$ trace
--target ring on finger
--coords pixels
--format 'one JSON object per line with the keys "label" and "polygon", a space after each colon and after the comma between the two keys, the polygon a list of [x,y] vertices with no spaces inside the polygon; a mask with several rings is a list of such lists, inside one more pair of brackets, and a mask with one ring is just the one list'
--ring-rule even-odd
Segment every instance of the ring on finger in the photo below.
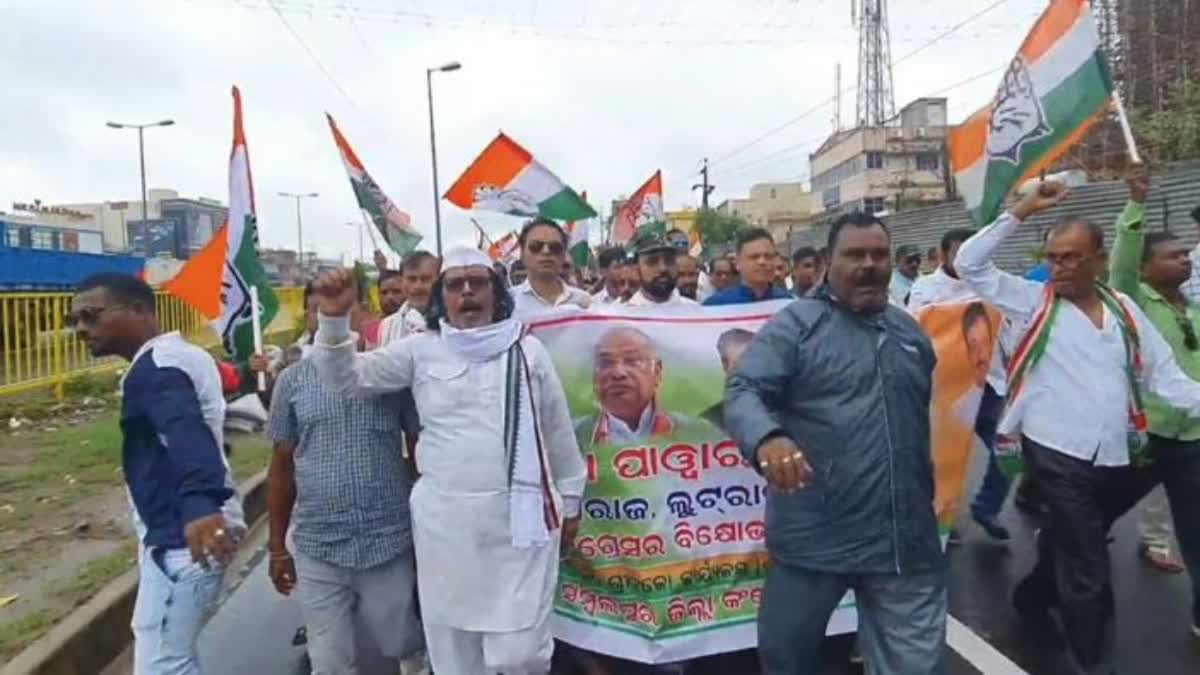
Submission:
{"label": "ring on finger", "polygon": [[790,463],[794,461],[794,457],[792,456],[785,456],[787,457],[783,457],[780,461],[783,463]]}

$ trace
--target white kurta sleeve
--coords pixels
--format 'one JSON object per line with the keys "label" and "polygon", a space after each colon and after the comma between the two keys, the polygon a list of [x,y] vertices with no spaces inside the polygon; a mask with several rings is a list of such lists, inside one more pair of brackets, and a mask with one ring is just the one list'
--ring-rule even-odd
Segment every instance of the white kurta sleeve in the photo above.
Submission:
{"label": "white kurta sleeve", "polygon": [[356,348],[357,336],[349,330],[349,318],[320,316],[318,332],[314,341],[313,358],[321,381],[336,392],[358,391],[364,393],[375,394],[399,391],[411,387],[414,375],[413,340],[399,340],[368,352],[358,353]]}
{"label": "white kurta sleeve", "polygon": [[980,297],[994,305],[1004,314],[1022,323],[1041,305],[1045,285],[1000,270],[993,261],[996,251],[1004,240],[1014,232],[1021,222],[1011,213],[1005,212],[994,222],[981,230],[961,245],[954,261],[954,267],[960,278],[973,288]]}
{"label": "white kurta sleeve", "polygon": [[586,468],[576,437],[565,393],[552,361],[541,342],[532,337],[526,337],[523,342],[533,370],[538,376],[538,413],[553,479],[556,487],[563,499],[564,518],[572,518],[579,516],[587,475]]}
{"label": "white kurta sleeve", "polygon": [[1163,399],[1171,406],[1186,412],[1191,418],[1200,418],[1200,383],[1187,376],[1179,367],[1172,350],[1161,334],[1139,307],[1130,298],[1122,296],[1122,300],[1136,322],[1140,336],[1140,342],[1144,366],[1143,370],[1142,383],[1147,389]]}

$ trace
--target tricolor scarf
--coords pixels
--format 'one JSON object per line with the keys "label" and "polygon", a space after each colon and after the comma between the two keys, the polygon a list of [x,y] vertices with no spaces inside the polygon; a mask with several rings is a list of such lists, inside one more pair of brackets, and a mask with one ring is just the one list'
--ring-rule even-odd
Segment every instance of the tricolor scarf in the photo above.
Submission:
{"label": "tricolor scarf", "polygon": [[[673,433],[676,425],[673,419],[667,413],[659,412],[655,404],[650,435],[652,437],[661,437]],[[602,411],[598,417],[592,435],[592,442],[593,446],[605,445],[609,442],[610,435],[608,414]]]}
{"label": "tricolor scarf", "polygon": [[[1147,435],[1147,421],[1139,381],[1144,367],[1137,324],[1125,304],[1115,292],[1106,285],[1097,283],[1097,292],[1103,304],[1116,320],[1122,336],[1126,352],[1125,372],[1128,390],[1128,426],[1127,439],[1131,460],[1135,465],[1145,462]],[[1046,283],[1042,304],[1034,315],[1029,329],[1021,340],[1008,368],[1008,393],[1005,414],[1015,405],[1022,392],[1027,377],[1045,353],[1063,300],[1056,295],[1052,284]]]}
{"label": "tricolor scarf", "polygon": [[519,549],[543,546],[549,542],[549,533],[559,528],[562,500],[553,483],[534,395],[528,360],[519,338],[507,350],[504,413],[504,432],[510,503],[510,529],[513,546]]}

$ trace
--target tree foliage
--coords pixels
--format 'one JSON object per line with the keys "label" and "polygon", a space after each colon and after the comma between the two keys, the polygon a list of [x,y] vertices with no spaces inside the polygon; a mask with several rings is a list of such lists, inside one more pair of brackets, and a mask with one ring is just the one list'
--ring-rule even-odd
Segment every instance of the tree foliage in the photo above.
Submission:
{"label": "tree foliage", "polygon": [[700,211],[695,226],[699,231],[705,246],[717,246],[735,241],[739,234],[753,227],[750,223],[742,217],[723,213],[716,210],[709,209]]}
{"label": "tree foliage", "polygon": [[1173,88],[1164,111],[1141,110],[1135,116],[1135,129],[1145,147],[1144,152],[1156,163],[1200,159],[1200,82],[1185,79]]}

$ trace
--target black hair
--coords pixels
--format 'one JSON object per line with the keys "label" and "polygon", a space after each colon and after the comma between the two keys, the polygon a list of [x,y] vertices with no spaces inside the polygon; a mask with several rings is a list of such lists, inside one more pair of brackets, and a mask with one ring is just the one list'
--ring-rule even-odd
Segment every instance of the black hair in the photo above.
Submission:
{"label": "black hair", "polygon": [[304,285],[302,295],[302,306],[306,311],[311,296],[316,292],[312,281],[309,281]]}
{"label": "black hair", "polygon": [[[494,298],[493,321],[498,322],[512,317],[515,306],[514,301],[504,281],[496,271],[489,266],[488,273],[491,278]],[[429,304],[426,313],[426,326],[431,331],[439,331],[441,320],[447,317],[444,296],[443,276],[439,276],[432,287]]]}
{"label": "black hair", "polygon": [[715,273],[717,264],[723,262],[729,264],[731,273],[736,273],[736,267],[732,260],[724,257],[719,257],[713,259],[710,263],[710,268],[709,273]]}
{"label": "black hair", "polygon": [[519,245],[524,249],[529,232],[536,227],[543,226],[553,228],[558,234],[562,240],[563,245],[565,249],[569,242],[569,238],[563,227],[555,221],[544,217],[537,217],[527,222],[523,227],[518,237]]}
{"label": "black hair", "polygon": [[798,264],[804,260],[811,258],[815,259],[819,258],[819,254],[815,248],[810,246],[802,246],[792,253],[792,259],[793,265]]}
{"label": "black hair", "polygon": [[608,269],[614,265],[624,263],[626,259],[625,253],[623,249],[619,247],[609,247],[601,250],[597,256],[597,262],[600,269]]}
{"label": "black hair", "polygon": [[402,271],[387,269],[380,272],[379,277],[379,284],[381,287],[383,283],[394,278],[402,278]]}
{"label": "black hair", "polygon": [[751,342],[755,337],[754,333],[745,329],[736,328],[723,332],[719,337],[717,343],[717,349],[719,354],[722,358],[726,357],[729,350],[735,346],[747,344]]}
{"label": "black hair", "polygon": [[1200,226],[1200,206],[1197,206],[1191,213],[1192,219]]}
{"label": "black hair", "polygon": [[755,241],[764,240],[770,241],[774,246],[774,240],[770,232],[762,228],[754,227],[741,232],[738,236],[736,242],[736,250],[739,254],[745,246]]}
{"label": "black hair", "polygon": [[989,319],[985,305],[981,302],[976,301],[968,304],[963,313],[962,324],[963,336],[967,335],[972,325],[981,319],[985,322],[988,327],[990,333],[992,329],[992,325]]}
{"label": "black hair", "polygon": [[522,260],[518,259],[512,262],[509,267],[509,273],[519,270],[526,270],[526,265]]}
{"label": "black hair", "polygon": [[1051,237],[1062,234],[1077,226],[1085,228],[1089,234],[1096,251],[1104,251],[1105,235],[1102,228],[1081,215],[1068,215],[1059,219],[1050,229],[1046,237],[1047,243]]}
{"label": "black hair", "polygon": [[961,244],[969,239],[975,234],[975,230],[968,228],[954,228],[944,233],[941,239],[940,246],[940,250],[943,256],[948,255],[950,250],[954,244]]}
{"label": "black hair", "polygon": [[154,291],[146,282],[132,275],[116,273],[100,273],[88,277],[79,285],[78,292],[80,293],[96,289],[103,289],[117,305],[129,308],[136,308],[154,315],[156,311]]}
{"label": "black hair", "polygon": [[424,250],[418,250],[412,252],[405,256],[400,266],[401,273],[417,271],[422,264],[430,260],[437,260],[436,256],[429,252]]}
{"label": "black hair", "polygon": [[674,234],[680,234],[686,237],[688,236],[686,232],[679,228],[671,228],[664,233],[664,238],[668,238]]}
{"label": "black hair", "polygon": [[847,227],[866,228],[878,226],[883,229],[890,241],[890,229],[878,218],[861,211],[853,211],[840,217],[831,225],[828,236],[827,247],[830,253],[835,249],[843,229]]}
{"label": "black hair", "polygon": [[1154,247],[1163,243],[1178,241],[1179,238],[1170,232],[1162,231],[1155,231],[1146,234],[1142,254],[1142,262],[1148,261],[1152,255]]}

